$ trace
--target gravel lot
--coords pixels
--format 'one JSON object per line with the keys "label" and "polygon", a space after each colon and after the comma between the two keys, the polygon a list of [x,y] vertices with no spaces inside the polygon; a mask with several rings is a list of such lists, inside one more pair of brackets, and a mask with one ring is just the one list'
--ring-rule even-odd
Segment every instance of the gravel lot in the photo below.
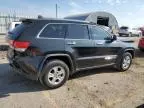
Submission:
{"label": "gravel lot", "polygon": [[122,73],[108,67],[108,68],[97,69],[86,71],[82,71],[72,76],[67,83],[63,86],[57,89],[53,90],[45,90],[43,87],[39,82],[32,81],[25,78],[24,77],[12,72],[9,66],[5,56],[6,52],[0,52],[0,104],[0,108],[144,108],[144,106],[142,107],[137,107],[144,104],[144,53],[137,51],[137,56],[134,61],[132,66],[129,71]]}

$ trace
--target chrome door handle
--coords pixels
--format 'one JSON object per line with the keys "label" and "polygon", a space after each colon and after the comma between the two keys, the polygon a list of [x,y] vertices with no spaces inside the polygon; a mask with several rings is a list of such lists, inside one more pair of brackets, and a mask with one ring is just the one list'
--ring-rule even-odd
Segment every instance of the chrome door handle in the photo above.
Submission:
{"label": "chrome door handle", "polygon": [[75,45],[77,43],[73,41],[72,42],[68,42],[67,45]]}
{"label": "chrome door handle", "polygon": [[103,45],[105,43],[101,42],[98,42],[95,44],[99,45]]}

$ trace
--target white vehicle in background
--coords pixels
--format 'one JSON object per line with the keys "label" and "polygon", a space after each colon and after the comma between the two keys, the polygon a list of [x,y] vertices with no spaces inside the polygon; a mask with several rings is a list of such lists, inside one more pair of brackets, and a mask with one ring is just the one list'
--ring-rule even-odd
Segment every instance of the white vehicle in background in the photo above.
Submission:
{"label": "white vehicle in background", "polygon": [[134,36],[141,37],[142,35],[142,33],[140,29],[138,28],[133,28],[130,30],[132,38]]}
{"label": "white vehicle in background", "polygon": [[124,42],[135,42],[136,37],[141,37],[142,36],[142,32],[137,28],[132,28],[132,29],[127,26],[122,26],[121,28],[120,26],[118,39]]}
{"label": "white vehicle in background", "polygon": [[12,31],[15,27],[21,24],[21,22],[19,22],[13,21],[15,22],[11,22],[9,26],[8,31]]}
{"label": "white vehicle in background", "polygon": [[140,37],[142,36],[142,32],[137,28],[132,28],[132,29],[126,26],[122,26],[121,28],[120,26],[119,32],[119,36],[122,37],[137,37],[135,36]]}
{"label": "white vehicle in background", "polygon": [[122,37],[131,37],[131,32],[130,28],[126,26],[122,26],[121,28],[120,26],[119,32],[119,36]]}

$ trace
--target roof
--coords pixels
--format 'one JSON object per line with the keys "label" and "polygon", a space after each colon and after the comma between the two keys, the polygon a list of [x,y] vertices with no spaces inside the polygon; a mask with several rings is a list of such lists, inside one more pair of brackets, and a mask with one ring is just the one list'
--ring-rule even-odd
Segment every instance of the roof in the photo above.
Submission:
{"label": "roof", "polygon": [[78,20],[68,19],[63,19],[49,18],[41,18],[39,19],[21,19],[22,22],[26,22],[39,21],[49,21],[53,22],[53,21],[61,23],[76,23],[89,24],[93,24],[87,21]]}

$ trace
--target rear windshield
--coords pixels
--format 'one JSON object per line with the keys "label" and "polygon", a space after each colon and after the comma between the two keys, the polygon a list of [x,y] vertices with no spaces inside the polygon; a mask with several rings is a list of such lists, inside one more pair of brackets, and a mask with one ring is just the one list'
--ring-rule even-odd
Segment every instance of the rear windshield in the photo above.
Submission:
{"label": "rear windshield", "polygon": [[126,29],[127,31],[128,27],[122,27],[119,29]]}
{"label": "rear windshield", "polygon": [[15,24],[15,28],[16,27],[21,24]]}
{"label": "rear windshield", "polygon": [[13,30],[9,31],[8,36],[13,39],[15,39],[24,31],[27,26],[27,24],[23,23],[21,24],[16,26]]}

